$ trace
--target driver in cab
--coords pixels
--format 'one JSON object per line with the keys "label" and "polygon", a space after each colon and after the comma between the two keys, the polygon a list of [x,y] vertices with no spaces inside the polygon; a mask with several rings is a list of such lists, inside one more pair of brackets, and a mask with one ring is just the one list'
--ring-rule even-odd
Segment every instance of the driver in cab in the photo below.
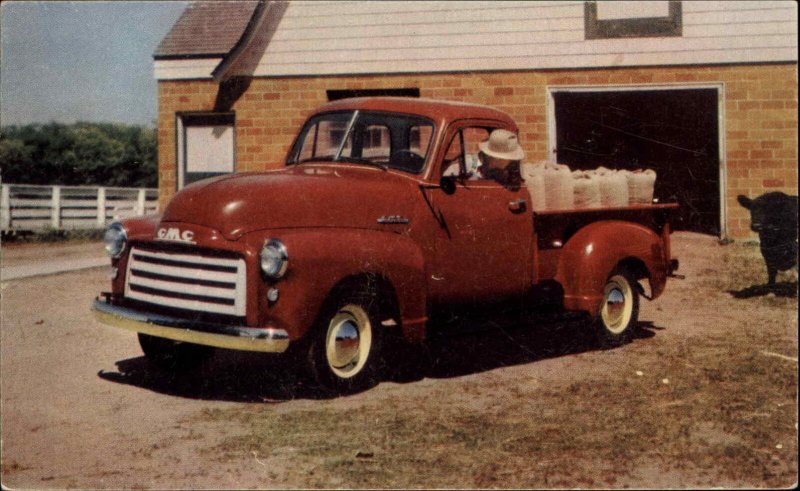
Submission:
{"label": "driver in cab", "polygon": [[519,144],[517,136],[512,132],[502,129],[495,129],[490,135],[488,140],[479,143],[479,150],[478,157],[480,164],[474,174],[469,178],[474,180],[483,179],[491,179],[507,187],[519,187],[522,181],[520,171],[520,162],[524,157],[524,152]]}

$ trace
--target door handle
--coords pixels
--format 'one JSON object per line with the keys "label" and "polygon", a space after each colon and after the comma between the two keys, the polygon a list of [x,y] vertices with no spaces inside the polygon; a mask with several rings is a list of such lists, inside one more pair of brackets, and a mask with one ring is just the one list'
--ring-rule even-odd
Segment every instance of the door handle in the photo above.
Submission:
{"label": "door handle", "polygon": [[525,211],[526,207],[526,201],[523,199],[517,199],[509,202],[508,205],[509,210],[516,213]]}

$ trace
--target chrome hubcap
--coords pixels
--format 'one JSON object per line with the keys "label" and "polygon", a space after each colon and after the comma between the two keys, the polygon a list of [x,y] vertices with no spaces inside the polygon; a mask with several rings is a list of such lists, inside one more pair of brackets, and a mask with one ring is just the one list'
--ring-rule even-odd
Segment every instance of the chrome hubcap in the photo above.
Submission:
{"label": "chrome hubcap", "polygon": [[618,324],[624,315],[625,299],[621,290],[617,288],[613,288],[606,296],[606,304],[608,320],[612,324]]}
{"label": "chrome hubcap", "polygon": [[361,306],[351,304],[343,307],[334,315],[328,326],[325,349],[328,366],[335,375],[341,378],[350,378],[359,373],[365,365],[370,352],[372,341],[372,328],[369,317],[365,310]]}
{"label": "chrome hubcap", "polygon": [[633,293],[627,280],[621,276],[614,276],[609,280],[604,290],[604,297],[601,309],[601,317],[604,325],[607,330],[614,334],[620,334],[627,328],[633,313]]}
{"label": "chrome hubcap", "polygon": [[358,329],[354,322],[350,320],[346,320],[338,325],[333,327],[333,350],[330,361],[333,367],[341,369],[351,364],[357,357],[359,350],[359,334]]}

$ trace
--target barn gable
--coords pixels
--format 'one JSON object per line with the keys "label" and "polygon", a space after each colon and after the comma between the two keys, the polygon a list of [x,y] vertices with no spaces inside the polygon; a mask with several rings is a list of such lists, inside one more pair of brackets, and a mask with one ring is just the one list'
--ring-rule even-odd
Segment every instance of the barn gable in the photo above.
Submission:
{"label": "barn gable", "polygon": [[[583,2],[444,1],[319,2],[294,1],[272,8],[270,35],[255,36],[239,57],[241,61],[229,75],[275,76],[343,74],[552,69],[797,61],[797,8],[793,2],[776,1],[690,2]],[[180,44],[187,25],[203,25],[199,18],[218,18],[217,33],[209,29],[199,31],[219,40],[196,42],[186,49],[193,54],[204,45],[210,52],[231,44],[236,26],[241,36],[247,23],[243,17],[255,10],[254,2],[243,2],[230,13],[219,7],[194,10],[194,16],[178,24],[162,45]],[[670,34],[664,31],[637,33],[635,27],[625,35],[626,23],[658,25],[669,21],[672,15],[677,31]],[[156,66],[156,78],[180,78],[174,67],[196,65],[191,61],[160,63],[158,48]],[[622,36],[613,32],[613,22],[622,26]]]}

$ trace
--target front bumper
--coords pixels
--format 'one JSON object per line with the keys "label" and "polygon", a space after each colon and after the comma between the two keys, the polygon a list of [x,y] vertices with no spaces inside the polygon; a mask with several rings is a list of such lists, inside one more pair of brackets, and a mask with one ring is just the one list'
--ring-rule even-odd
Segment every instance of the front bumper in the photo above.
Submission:
{"label": "front bumper", "polygon": [[280,353],[286,351],[289,345],[289,338],[287,332],[281,329],[267,328],[254,328],[199,322],[157,314],[144,312],[128,308],[113,305],[101,299],[96,299],[93,305],[93,311],[97,320],[106,324],[136,332],[177,341],[228,349],[250,351]]}

